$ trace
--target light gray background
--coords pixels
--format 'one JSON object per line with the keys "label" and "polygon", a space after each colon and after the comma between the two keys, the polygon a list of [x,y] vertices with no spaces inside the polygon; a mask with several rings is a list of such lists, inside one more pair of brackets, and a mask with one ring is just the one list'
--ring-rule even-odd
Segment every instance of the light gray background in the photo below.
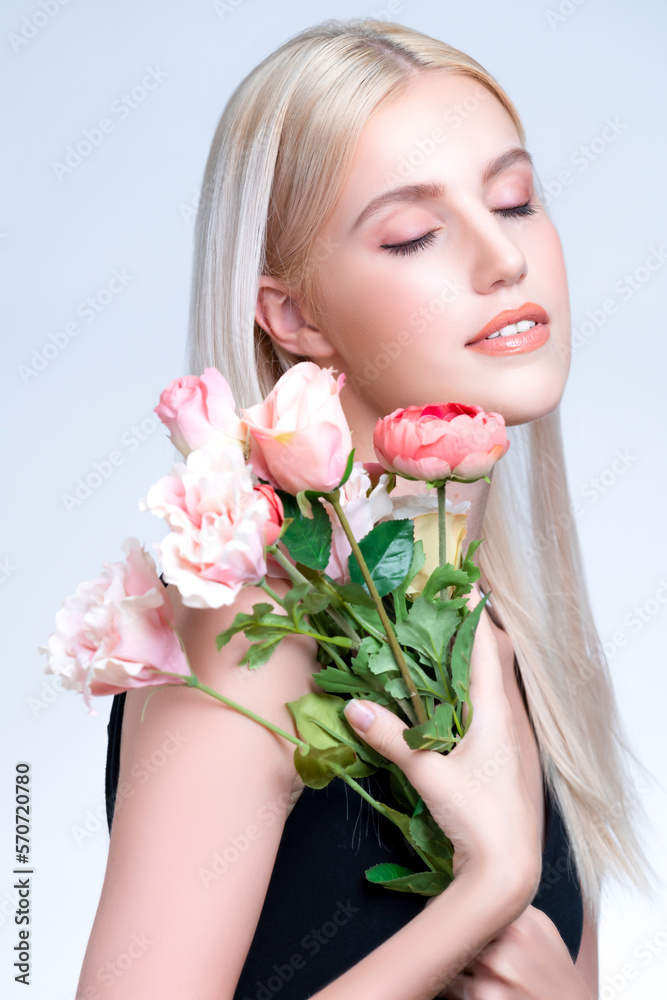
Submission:
{"label": "light gray background", "polygon": [[[286,37],[327,17],[380,16],[422,29],[470,53],[497,78],[516,102],[565,248],[577,348],[562,408],[569,477],[598,628],[609,647],[616,689],[637,755],[665,783],[667,545],[664,524],[665,289],[667,230],[664,187],[667,8],[658,0],[515,0],[466,3],[402,0],[383,6],[365,2],[272,2],[268,0],[103,2],[72,0],[45,18],[37,0],[13,2],[0,10],[3,104],[2,208],[0,216],[3,329],[4,515],[0,545],[4,648],[0,857],[0,979],[11,982],[6,997],[27,995],[13,981],[13,777],[16,760],[31,761],[33,780],[33,999],[72,1000],[103,877],[108,841],[104,812],[104,767],[109,699],[101,699],[91,717],[79,696],[55,688],[36,649],[53,630],[55,611],[79,582],[96,576],[105,561],[122,560],[121,540],[132,534],[147,544],[164,537],[162,521],[138,510],[137,501],[172,462],[173,450],[152,411],[164,385],[185,372],[184,354],[195,200],[211,138],[223,106],[239,80]],[[667,900],[651,903],[628,893],[607,901],[600,930],[601,995],[646,1000],[663,996],[667,970]],[[656,832],[646,842],[655,864],[666,875],[666,795],[638,777],[638,793],[649,809]],[[73,171],[58,179],[52,165],[106,116],[114,128]],[[62,498],[115,450],[122,456],[112,474],[83,503],[68,511]],[[27,381],[20,373],[67,323],[78,320],[80,332]],[[115,270],[126,274],[126,284],[90,322],[76,312],[80,302],[106,288]],[[114,102],[141,82],[150,67],[163,79],[122,119]],[[598,140],[609,120],[619,123],[614,141]],[[645,940],[653,943],[655,956],[649,962],[636,951]],[[630,624],[635,607],[644,608],[644,623]],[[613,316],[599,312],[608,298],[617,305]],[[635,275],[636,289],[624,294],[626,275]],[[572,182],[558,190],[560,172],[568,171]],[[595,151],[584,170],[583,145]],[[17,43],[21,30],[34,36]]]}

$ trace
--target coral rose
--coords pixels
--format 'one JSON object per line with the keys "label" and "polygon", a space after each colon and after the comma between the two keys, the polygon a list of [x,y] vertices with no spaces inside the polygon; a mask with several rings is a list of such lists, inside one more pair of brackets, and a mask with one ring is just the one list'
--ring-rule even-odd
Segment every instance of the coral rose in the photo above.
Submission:
{"label": "coral rose", "polygon": [[485,412],[480,406],[455,403],[399,408],[377,422],[373,436],[373,443],[377,457],[384,468],[406,478],[438,483],[451,479],[461,482],[471,482],[487,476],[497,460],[503,456],[509,447],[503,416],[494,412]]}

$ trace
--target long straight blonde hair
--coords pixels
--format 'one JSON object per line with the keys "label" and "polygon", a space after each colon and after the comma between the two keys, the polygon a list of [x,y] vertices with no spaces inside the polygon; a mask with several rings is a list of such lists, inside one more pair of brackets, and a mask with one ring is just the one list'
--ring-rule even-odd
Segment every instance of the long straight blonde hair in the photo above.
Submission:
{"label": "long straight blonde hair", "polygon": [[[232,94],[218,123],[207,162],[197,214],[188,353],[189,372],[200,375],[207,366],[216,366],[227,378],[239,407],[248,407],[263,399],[286,369],[303,358],[280,349],[255,320],[259,275],[270,275],[303,294],[317,312],[314,263],[325,273],[328,249],[318,234],[341,189],[362,128],[373,113],[399,96],[419,72],[448,71],[474,79],[504,106],[525,146],[525,133],[515,107],[500,86],[473,58],[441,41],[395,23],[357,18],[345,21],[329,19],[290,38],[246,76]],[[636,830],[644,809],[633,786],[629,757],[647,774],[626,741],[604,652],[592,617],[570,505],[558,408],[540,420],[507,429],[513,445],[494,473],[483,525],[484,541],[477,553],[484,589],[492,589],[494,607],[512,641],[547,784],[564,816],[587,905],[597,917],[603,880],[609,874],[654,894],[647,872],[652,872]]]}

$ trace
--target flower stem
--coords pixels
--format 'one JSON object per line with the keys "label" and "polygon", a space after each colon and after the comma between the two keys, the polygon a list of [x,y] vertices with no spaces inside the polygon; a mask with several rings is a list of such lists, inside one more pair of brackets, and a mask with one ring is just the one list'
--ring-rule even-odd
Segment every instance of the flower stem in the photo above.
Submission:
{"label": "flower stem", "polygon": [[[362,797],[366,801],[386,818],[395,823],[404,835],[405,835],[400,825],[391,814],[393,810],[388,810],[383,803],[373,798],[362,785],[349,775],[345,771],[342,767],[336,766],[334,768],[340,777]],[[427,865],[432,872],[438,870],[429,858],[414,842],[412,846]]]}
{"label": "flower stem", "polygon": [[[446,552],[446,498],[445,493],[446,483],[437,486],[438,510],[438,526],[439,548],[439,566],[443,566],[447,563]],[[443,588],[438,595],[441,600],[445,600],[447,588]]]}
{"label": "flower stem", "polygon": [[259,586],[280,606],[283,607],[282,601],[278,594],[267,583],[265,577],[259,582]]}
{"label": "flower stem", "polygon": [[375,603],[396,662],[408,689],[418,719],[420,723],[427,721],[427,716],[423,705],[410,674],[401,649],[392,626],[362,554],[360,548],[339,501],[339,490],[323,495],[332,505],[344,530],[367,586]]}
{"label": "flower stem", "polygon": [[200,690],[221,702],[231,708],[243,714],[300,747],[309,750],[310,745],[279,727],[269,722],[249,709],[230,699],[204,684],[199,680],[196,676],[192,675],[192,679],[186,679],[186,685]]}
{"label": "flower stem", "polygon": [[[281,566],[286,569],[294,583],[309,583],[312,587],[312,581],[310,581],[293,565],[276,544],[267,550],[274,556]],[[361,643],[360,637],[350,624],[334,608],[328,607],[325,609],[333,620],[352,641],[352,645],[355,649],[359,647]],[[265,591],[273,596],[280,602],[276,595],[271,594],[270,588],[265,583],[265,578],[261,585]]]}

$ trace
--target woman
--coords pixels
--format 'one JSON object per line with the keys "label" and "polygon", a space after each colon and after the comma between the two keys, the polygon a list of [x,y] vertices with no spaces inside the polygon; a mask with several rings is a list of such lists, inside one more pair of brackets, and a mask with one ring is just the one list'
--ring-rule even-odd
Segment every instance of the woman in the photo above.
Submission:
{"label": "woman", "polygon": [[[513,444],[489,482],[447,488],[450,500],[471,499],[467,539],[485,537],[478,554],[483,590],[494,592],[474,639],[471,688],[476,718],[462,743],[448,756],[407,749],[398,717],[376,705],[368,729],[349,714],[363,739],[400,765],[455,845],[455,881],[430,901],[369,885],[362,874],[369,863],[409,858],[388,823],[380,820],[359,854],[350,849],[346,789],[337,779],[324,790],[304,790],[293,768],[292,746],[235,712],[225,712],[190,689],[156,689],[140,722],[145,695],[136,690],[116,698],[110,726],[109,811],[113,816],[107,873],[76,996],[189,998],[381,998],[385,1000],[545,996],[582,1000],[597,995],[597,921],[603,876],[623,876],[650,892],[645,863],[633,826],[626,746],[601,646],[592,622],[569,505],[557,411],[570,365],[570,314],[565,268],[559,238],[538,196],[523,129],[509,97],[472,57],[395,23],[327,21],[290,39],[247,76],[230,98],[212,143],[198,216],[191,321],[191,372],[214,365],[224,373],[241,408],[260,401],[289,366],[304,359],[347,373],[342,400],[359,461],[373,461],[372,432],[377,418],[406,405],[456,400],[502,413]],[[239,635],[218,655],[213,637],[266,593],[245,587],[234,606],[210,612],[183,607],[170,586],[181,636],[194,669],[204,681],[283,727],[294,727],[285,703],[314,690],[315,650],[306,637],[284,639],[265,670],[235,669],[246,641]],[[146,781],[141,762],[168,738],[177,750]],[[425,492],[423,485],[400,479],[394,495]],[[121,967],[112,960],[120,953],[137,956]],[[382,772],[370,778],[389,794]]]}

